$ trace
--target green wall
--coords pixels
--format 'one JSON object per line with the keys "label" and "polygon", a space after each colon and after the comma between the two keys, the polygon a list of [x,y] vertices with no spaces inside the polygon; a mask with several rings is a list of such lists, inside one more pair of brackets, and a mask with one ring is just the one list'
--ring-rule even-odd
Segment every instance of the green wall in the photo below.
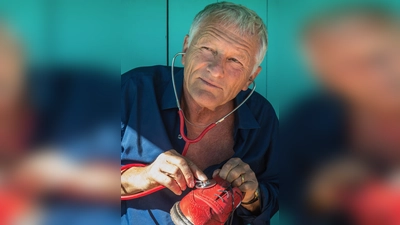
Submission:
{"label": "green wall", "polygon": [[120,47],[118,46],[121,42],[120,27],[124,23],[121,19],[121,8],[119,4],[111,3],[107,0],[89,0],[85,1],[75,0],[62,1],[42,0],[14,0],[4,1],[0,1],[0,22],[4,22],[12,29],[23,46],[30,64],[38,65],[45,64],[55,65],[64,64],[80,64],[85,66],[104,67],[120,67]]}

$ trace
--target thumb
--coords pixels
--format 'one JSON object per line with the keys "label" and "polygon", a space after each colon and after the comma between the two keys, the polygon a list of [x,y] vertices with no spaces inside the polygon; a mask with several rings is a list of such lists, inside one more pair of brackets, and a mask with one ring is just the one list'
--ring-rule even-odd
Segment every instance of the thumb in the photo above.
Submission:
{"label": "thumb", "polygon": [[207,176],[200,170],[196,170],[194,173],[194,176],[199,180],[204,181],[208,180]]}
{"label": "thumb", "polygon": [[199,180],[204,181],[209,179],[207,177],[201,169],[197,167],[194,163],[189,160],[187,160],[189,166],[195,178],[197,178]]}
{"label": "thumb", "polygon": [[221,170],[222,169],[218,169],[214,171],[212,177],[214,177],[219,174],[219,173]]}

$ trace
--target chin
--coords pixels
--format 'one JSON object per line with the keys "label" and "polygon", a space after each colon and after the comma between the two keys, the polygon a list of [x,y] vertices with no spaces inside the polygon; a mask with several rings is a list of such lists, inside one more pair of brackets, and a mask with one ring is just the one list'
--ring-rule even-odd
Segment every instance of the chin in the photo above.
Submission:
{"label": "chin", "polygon": [[209,101],[196,101],[198,105],[204,108],[206,108],[212,111],[216,111],[215,110],[218,106],[218,105],[214,103],[210,103]]}
{"label": "chin", "polygon": [[219,105],[216,100],[214,96],[214,98],[210,98],[209,96],[199,95],[201,96],[196,96],[193,98],[197,104],[201,107],[207,108],[208,109],[212,111],[214,111]]}

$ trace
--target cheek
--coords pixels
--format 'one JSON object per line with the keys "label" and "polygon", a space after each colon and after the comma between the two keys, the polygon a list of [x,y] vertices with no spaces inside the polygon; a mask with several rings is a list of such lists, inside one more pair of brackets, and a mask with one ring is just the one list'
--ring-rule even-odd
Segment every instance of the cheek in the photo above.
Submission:
{"label": "cheek", "polygon": [[229,92],[232,94],[236,94],[240,92],[247,83],[248,80],[246,75],[241,71],[239,71],[235,69],[229,69],[228,71],[227,69],[227,74],[230,74],[226,77],[227,83],[227,87],[229,88]]}
{"label": "cheek", "polygon": [[204,66],[204,64],[209,62],[212,60],[208,58],[201,54],[197,51],[195,52],[191,52],[188,54],[186,54],[185,62],[186,62],[185,68],[186,67],[187,67],[191,70],[196,69],[200,67]]}
{"label": "cheek", "polygon": [[210,64],[211,60],[210,58],[200,54],[193,54],[186,58],[185,73],[189,79],[190,78],[193,82],[193,79],[195,79],[205,73],[207,73],[207,69],[209,64]]}

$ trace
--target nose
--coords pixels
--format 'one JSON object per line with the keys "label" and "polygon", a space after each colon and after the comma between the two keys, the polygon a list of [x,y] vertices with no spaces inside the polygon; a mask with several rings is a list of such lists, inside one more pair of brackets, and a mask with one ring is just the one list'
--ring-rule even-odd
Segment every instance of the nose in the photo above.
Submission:
{"label": "nose", "polygon": [[218,55],[216,58],[215,56],[213,60],[209,62],[208,66],[208,70],[213,77],[219,78],[224,76],[224,65],[223,61],[220,56],[219,58]]}

